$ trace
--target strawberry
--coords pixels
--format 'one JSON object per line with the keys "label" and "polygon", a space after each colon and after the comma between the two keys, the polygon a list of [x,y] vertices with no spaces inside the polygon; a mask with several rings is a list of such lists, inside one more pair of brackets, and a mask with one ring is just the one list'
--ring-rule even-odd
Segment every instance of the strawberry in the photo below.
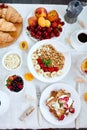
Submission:
{"label": "strawberry", "polygon": [[62,99],[64,98],[59,98],[58,101],[60,104],[66,102]]}
{"label": "strawberry", "polygon": [[75,108],[72,108],[72,106],[69,110],[69,112],[74,113],[75,112]]}
{"label": "strawberry", "polygon": [[68,109],[68,105],[69,104],[65,103],[63,104],[63,108],[67,110]]}
{"label": "strawberry", "polygon": [[51,25],[54,29],[55,28],[59,25],[58,24],[55,20],[54,23],[53,21]]}
{"label": "strawberry", "polygon": [[58,117],[59,120],[63,120],[65,117],[66,116],[62,115]]}
{"label": "strawberry", "polygon": [[49,72],[53,73],[52,72],[54,71],[54,67],[49,67]]}
{"label": "strawberry", "polygon": [[40,64],[42,63],[42,59],[37,59],[39,65]]}
{"label": "strawberry", "polygon": [[54,71],[58,71],[59,70],[58,67],[54,67]]}
{"label": "strawberry", "polygon": [[69,97],[64,97],[65,98],[63,98],[65,102],[66,100],[66,103],[69,99]]}
{"label": "strawberry", "polygon": [[45,67],[43,68],[44,72],[48,72],[48,67]]}
{"label": "strawberry", "polygon": [[42,68],[46,66],[42,63],[40,63],[40,67]]}

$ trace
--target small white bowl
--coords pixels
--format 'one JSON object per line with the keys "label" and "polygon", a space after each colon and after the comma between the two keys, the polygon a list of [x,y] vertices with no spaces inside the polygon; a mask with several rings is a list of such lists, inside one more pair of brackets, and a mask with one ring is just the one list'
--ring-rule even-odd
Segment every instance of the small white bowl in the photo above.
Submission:
{"label": "small white bowl", "polygon": [[87,42],[82,42],[78,39],[78,35],[82,33],[83,33],[87,34],[87,30],[85,29],[81,30],[77,30],[71,34],[70,39],[71,39],[71,43],[74,49],[78,50],[78,51],[82,50],[83,47],[87,45]]}
{"label": "small white bowl", "polygon": [[77,32],[76,38],[80,45],[81,44],[84,45],[82,44],[87,44],[87,42],[81,42],[78,37],[79,35],[83,33],[87,35],[87,30],[81,30]]}
{"label": "small white bowl", "polygon": [[14,70],[19,69],[20,65],[21,67],[22,59],[20,53],[14,50],[12,51],[10,51],[6,53],[3,57],[2,62],[3,66],[8,70]]}
{"label": "small white bowl", "polygon": [[[8,92],[12,94],[19,94],[23,92],[25,83],[23,76],[19,75],[21,74],[13,73],[15,74],[8,75],[5,80],[5,87],[7,91]],[[6,86],[7,82],[6,82],[9,77],[15,75],[21,77],[23,81],[23,88],[18,91],[15,91],[11,90]]]}

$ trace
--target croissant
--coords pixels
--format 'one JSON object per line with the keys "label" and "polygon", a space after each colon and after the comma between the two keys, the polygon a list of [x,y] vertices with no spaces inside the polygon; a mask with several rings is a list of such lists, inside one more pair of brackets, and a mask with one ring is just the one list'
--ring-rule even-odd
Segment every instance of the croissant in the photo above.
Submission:
{"label": "croissant", "polygon": [[0,44],[4,43],[8,43],[13,41],[14,40],[12,36],[8,33],[2,32],[0,32]]}
{"label": "croissant", "polygon": [[1,17],[7,20],[8,21],[12,22],[13,23],[22,23],[23,20],[21,16],[16,10],[17,9],[12,8],[14,7],[6,6],[8,7],[3,8],[5,7],[1,8],[0,9],[0,17]]}
{"label": "croissant", "polygon": [[4,19],[0,19],[0,31],[11,32],[12,31],[16,31],[16,28],[14,24],[10,22],[8,22]]}

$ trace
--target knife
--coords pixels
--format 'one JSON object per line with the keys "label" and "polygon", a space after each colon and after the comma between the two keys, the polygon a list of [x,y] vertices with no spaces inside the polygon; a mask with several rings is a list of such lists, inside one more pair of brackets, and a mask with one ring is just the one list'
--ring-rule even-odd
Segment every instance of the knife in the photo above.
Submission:
{"label": "knife", "polygon": [[[75,128],[78,129],[80,128],[80,113],[75,120]],[[76,89],[79,95],[80,95],[80,82],[76,82]]]}

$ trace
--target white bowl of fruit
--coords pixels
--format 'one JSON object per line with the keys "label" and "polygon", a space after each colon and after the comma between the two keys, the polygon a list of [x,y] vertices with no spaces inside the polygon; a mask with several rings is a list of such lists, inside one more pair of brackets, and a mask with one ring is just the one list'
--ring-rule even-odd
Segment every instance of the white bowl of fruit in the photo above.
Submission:
{"label": "white bowl of fruit", "polygon": [[[51,39],[49,41],[49,39],[47,40],[42,40],[38,42],[32,47],[28,54],[27,61],[29,69],[34,76],[35,77],[39,80],[45,82],[50,83],[58,81],[62,79],[68,72],[70,68],[71,64],[71,58],[70,54],[67,51],[66,47],[61,44],[62,43],[57,40]],[[63,51],[66,50],[66,52]]]}
{"label": "white bowl of fruit", "polygon": [[62,31],[63,31],[63,27],[65,23],[64,22],[61,17],[60,17],[58,12],[54,9],[52,9],[48,11],[46,8],[42,7],[40,7],[36,8],[33,12],[33,14],[31,14],[28,16],[27,17],[25,24],[25,29],[27,33],[28,37],[30,37],[34,40],[36,41],[39,40],[50,39],[55,37],[59,37]]}

